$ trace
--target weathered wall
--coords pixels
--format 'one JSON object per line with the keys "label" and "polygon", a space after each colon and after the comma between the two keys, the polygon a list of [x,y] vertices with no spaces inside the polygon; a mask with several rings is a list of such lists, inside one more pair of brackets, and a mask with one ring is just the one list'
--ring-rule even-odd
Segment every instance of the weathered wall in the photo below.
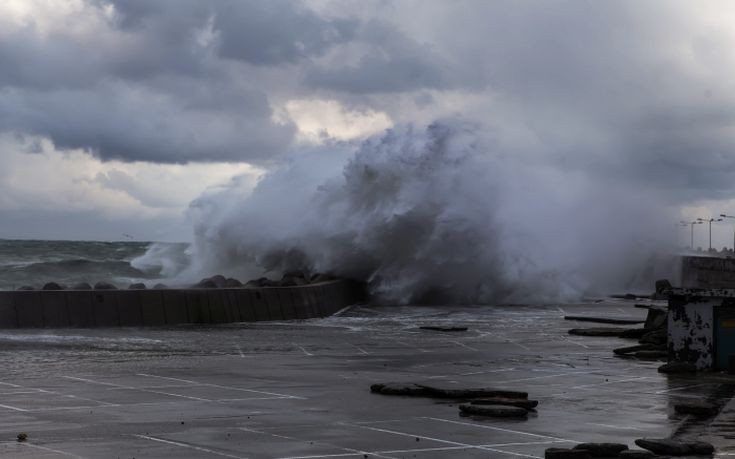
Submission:
{"label": "weathered wall", "polygon": [[300,319],[328,316],[347,306],[363,300],[365,296],[364,284],[347,280],[340,280],[296,287],[135,290],[74,290],[52,291],[0,291],[0,328],[157,326],[196,323],[218,323]]}
{"label": "weathered wall", "polygon": [[713,330],[713,306],[721,304],[721,299],[701,299],[691,298],[687,300],[680,298],[672,298],[669,303],[668,326],[668,342],[669,360],[689,362],[694,364],[700,369],[710,369],[713,364],[714,349]]}
{"label": "weathered wall", "polygon": [[[683,288],[735,288],[735,258],[701,257],[689,256],[681,257],[681,283],[678,285]],[[671,282],[676,286],[676,281]]]}

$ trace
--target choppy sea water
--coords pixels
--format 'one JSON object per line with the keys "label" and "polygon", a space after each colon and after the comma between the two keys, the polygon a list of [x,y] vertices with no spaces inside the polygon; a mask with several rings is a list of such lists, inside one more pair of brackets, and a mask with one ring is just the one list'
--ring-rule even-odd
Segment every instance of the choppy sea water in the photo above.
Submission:
{"label": "choppy sea water", "polygon": [[16,289],[22,286],[41,287],[48,282],[55,282],[69,286],[81,282],[93,284],[100,281],[113,283],[122,289],[135,282],[153,282],[167,278],[166,267],[158,263],[150,263],[146,255],[157,250],[175,252],[184,259],[187,244],[168,244],[144,242],[54,241],[34,240],[0,240],[0,290]]}

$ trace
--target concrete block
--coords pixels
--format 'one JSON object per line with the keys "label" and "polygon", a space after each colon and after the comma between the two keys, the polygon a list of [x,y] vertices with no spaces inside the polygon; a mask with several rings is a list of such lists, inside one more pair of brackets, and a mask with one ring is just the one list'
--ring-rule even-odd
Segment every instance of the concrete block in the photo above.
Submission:
{"label": "concrete block", "polygon": [[41,300],[42,291],[20,291],[15,293],[15,307],[17,312],[18,322],[19,328],[44,327],[43,308]]}
{"label": "concrete block", "polygon": [[201,289],[190,289],[188,290],[184,290],[190,323],[210,323],[210,316],[207,296],[206,291],[202,291]]}
{"label": "concrete block", "polygon": [[105,291],[99,290],[95,290],[92,295],[93,299],[93,308],[96,327],[97,326],[116,327],[120,325],[117,300],[117,291],[111,290]]}
{"label": "concrete block", "polygon": [[238,291],[243,290],[239,288],[228,288],[222,290],[224,298],[225,306],[225,310],[228,318],[228,322],[242,322],[243,320],[240,311],[238,307],[238,296],[237,298]]}
{"label": "concrete block", "polygon": [[313,316],[310,311],[307,303],[301,293],[303,289],[301,288],[289,288],[286,292],[290,298],[297,317],[306,319],[307,318],[312,318]]}
{"label": "concrete block", "polygon": [[322,285],[317,285],[312,288],[316,299],[316,304],[318,309],[321,316],[328,316],[330,308],[328,306],[328,302],[326,294],[326,288]]}
{"label": "concrete block", "polygon": [[311,286],[303,289],[303,293],[306,298],[314,317],[324,317],[318,303],[316,293],[318,288]]}
{"label": "concrete block", "polygon": [[[239,310],[240,320],[244,322],[251,322],[256,321],[254,297],[256,293],[249,289],[239,289],[232,292],[235,294],[236,300],[235,298],[237,309]],[[259,292],[258,295],[262,296]]]}
{"label": "concrete block", "polygon": [[58,291],[45,291],[41,293],[40,298],[43,307],[44,327],[67,327],[70,325],[69,320],[69,312],[67,308],[67,302],[66,293],[60,290]]}
{"label": "concrete block", "polygon": [[142,303],[138,290],[121,290],[116,292],[116,296],[118,307],[119,326],[142,326],[144,323],[142,311]]}
{"label": "concrete block", "polygon": [[160,295],[162,299],[162,303],[161,316],[165,323],[169,325],[173,325],[191,323],[189,316],[189,310],[187,306],[187,300],[186,295],[183,291],[177,290],[161,290]]}
{"label": "concrete block", "polygon": [[208,306],[209,304],[210,318],[209,323],[225,323],[230,322],[227,314],[226,299],[222,289],[205,289],[207,296]]}
{"label": "concrete block", "polygon": [[18,320],[14,302],[15,292],[7,291],[0,291],[0,327],[5,328],[14,328],[18,326]]}
{"label": "concrete block", "polygon": [[270,320],[270,304],[272,303],[278,307],[278,294],[274,292],[274,287],[258,288],[254,290],[254,302],[255,320]]}
{"label": "concrete block", "polygon": [[175,295],[176,291],[172,290],[138,290],[141,305],[142,323],[147,326],[162,326],[168,324],[164,305],[164,295],[170,292]]}
{"label": "concrete block", "polygon": [[[281,320],[292,320],[298,318],[299,314],[297,311],[297,306],[295,305],[291,294],[292,288],[285,288],[277,288],[278,298],[278,302],[279,310],[275,310],[280,313]],[[269,303],[272,311],[274,309]]]}
{"label": "concrete block", "polygon": [[79,290],[75,291],[65,291],[67,306],[69,313],[69,326],[74,327],[91,327],[96,325],[94,314],[93,299],[94,291],[86,291]]}

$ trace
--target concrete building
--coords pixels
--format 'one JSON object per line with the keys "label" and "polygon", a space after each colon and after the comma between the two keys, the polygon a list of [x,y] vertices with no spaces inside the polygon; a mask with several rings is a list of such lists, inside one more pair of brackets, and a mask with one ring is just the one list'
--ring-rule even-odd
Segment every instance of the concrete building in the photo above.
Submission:
{"label": "concrete building", "polygon": [[693,363],[700,370],[735,371],[735,289],[690,289],[676,288],[669,290],[668,340],[669,361],[677,361]]}

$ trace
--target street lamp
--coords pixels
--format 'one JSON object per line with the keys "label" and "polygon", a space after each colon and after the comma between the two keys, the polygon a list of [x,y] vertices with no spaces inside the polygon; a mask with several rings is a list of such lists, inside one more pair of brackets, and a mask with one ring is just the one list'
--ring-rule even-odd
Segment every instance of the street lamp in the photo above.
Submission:
{"label": "street lamp", "polygon": [[[675,226],[680,227],[685,227],[689,225],[689,223],[685,221],[681,221],[677,223],[676,222]],[[675,242],[675,246],[677,246],[678,248],[680,241],[680,233],[677,231]]]}
{"label": "street lamp", "polygon": [[697,220],[703,222],[707,221],[708,223],[709,221],[709,251],[713,250],[712,249],[711,238],[711,225],[713,221],[722,221],[723,219],[721,218],[717,219],[713,218],[707,219],[698,218]]}
{"label": "street lamp", "polygon": [[[728,215],[724,214],[720,214],[720,217],[727,218],[735,219],[735,216]],[[733,252],[735,255],[735,230],[734,232],[734,238],[733,243],[734,241],[733,248]]]}
{"label": "street lamp", "polygon": [[[689,224],[691,228],[690,245],[690,249],[693,250],[694,239],[693,236],[693,229],[695,224],[701,224],[704,222],[695,220],[695,221],[690,222],[687,224]],[[687,222],[683,222],[681,223],[685,223]]]}

